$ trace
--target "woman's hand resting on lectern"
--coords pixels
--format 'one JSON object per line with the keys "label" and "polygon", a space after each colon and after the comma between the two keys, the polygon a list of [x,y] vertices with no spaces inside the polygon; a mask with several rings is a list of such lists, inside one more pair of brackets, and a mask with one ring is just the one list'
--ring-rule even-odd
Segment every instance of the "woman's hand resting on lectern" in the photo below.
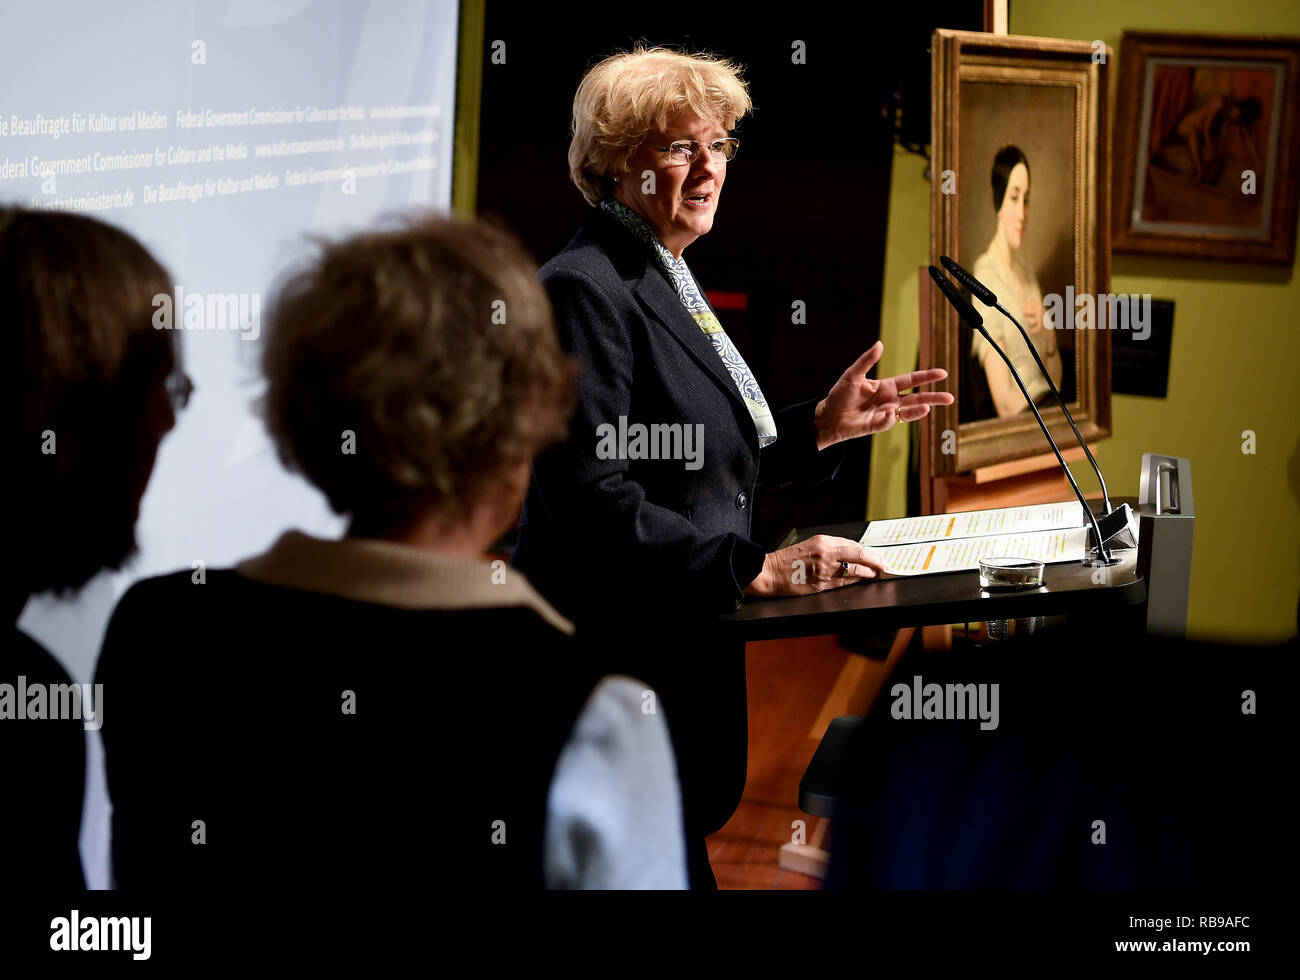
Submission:
{"label": "woman's hand resting on lectern", "polygon": [[878,577],[885,570],[880,552],[849,539],[819,533],[806,540],[766,555],[762,572],[744,590],[746,595],[758,597],[790,596],[811,594]]}

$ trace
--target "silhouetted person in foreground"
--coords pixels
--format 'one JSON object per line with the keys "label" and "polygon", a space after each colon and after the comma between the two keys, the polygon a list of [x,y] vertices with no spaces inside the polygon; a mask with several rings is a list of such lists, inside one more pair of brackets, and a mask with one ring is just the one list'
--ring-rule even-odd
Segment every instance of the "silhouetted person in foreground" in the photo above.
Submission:
{"label": "silhouetted person in foreground", "polygon": [[341,541],[287,531],[266,552],[227,569],[188,570],[139,582],[121,599],[106,636],[98,673],[116,701],[105,739],[117,882],[122,888],[375,887],[405,880],[415,887],[517,891],[542,887],[685,887],[686,869],[675,768],[664,716],[643,711],[645,684],[590,669],[570,622],[534,591],[523,574],[485,555],[518,517],[534,454],[564,433],[573,398],[573,366],[560,349],[550,307],[531,262],[511,235],[484,224],[430,217],[332,244],[286,283],[274,305],[263,352],[266,422],[283,461],[306,477],[350,523]]}
{"label": "silhouetted person in foreground", "polygon": [[0,208],[0,359],[2,408],[3,512],[9,517],[1,593],[6,624],[0,634],[0,769],[7,787],[0,797],[0,844],[5,852],[0,882],[12,889],[66,890],[85,887],[78,849],[85,767],[84,730],[103,721],[86,715],[100,711],[47,650],[15,626],[29,598],[40,593],[72,594],[103,569],[120,567],[136,550],[135,523],[159,444],[176,419],[169,390],[182,400],[189,384],[176,375],[172,335],[152,328],[153,296],[172,291],[170,276],[132,236],[95,219],[63,213]]}

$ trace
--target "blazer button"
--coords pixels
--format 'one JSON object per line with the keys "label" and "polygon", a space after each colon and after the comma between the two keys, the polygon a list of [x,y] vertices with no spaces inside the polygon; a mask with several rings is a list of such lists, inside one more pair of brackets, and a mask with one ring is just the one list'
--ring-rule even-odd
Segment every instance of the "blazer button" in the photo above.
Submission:
{"label": "blazer button", "polygon": [[742,491],[738,495],[735,501],[735,504],[738,509],[743,510],[747,508],[749,501],[749,499],[746,493]]}

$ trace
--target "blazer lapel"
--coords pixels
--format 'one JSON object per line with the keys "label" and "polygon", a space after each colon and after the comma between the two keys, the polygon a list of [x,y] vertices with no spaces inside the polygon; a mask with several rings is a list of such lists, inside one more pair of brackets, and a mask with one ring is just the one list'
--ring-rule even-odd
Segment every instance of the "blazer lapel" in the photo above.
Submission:
{"label": "blazer lapel", "polygon": [[665,276],[650,260],[642,245],[617,224],[616,220],[595,207],[592,230],[598,233],[611,253],[616,253],[614,263],[646,311],[658,321],[697,361],[741,410],[743,417],[750,422],[749,431],[758,437],[748,408],[729,372],[710,341],[684,306]]}

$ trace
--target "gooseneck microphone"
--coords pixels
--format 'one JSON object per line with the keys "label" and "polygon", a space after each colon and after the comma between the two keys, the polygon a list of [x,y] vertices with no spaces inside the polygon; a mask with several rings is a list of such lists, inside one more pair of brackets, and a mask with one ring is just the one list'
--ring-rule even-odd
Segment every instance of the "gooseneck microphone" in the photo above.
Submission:
{"label": "gooseneck microphone", "polygon": [[1110,514],[1113,510],[1101,470],[1080,432],[1057,387],[1042,361],[1035,346],[1018,320],[998,302],[996,295],[972,274],[947,255],[939,257],[941,264],[968,292],[986,306],[995,308],[1005,315],[1019,330],[1034,360],[1085,453],[1099,481],[1106,514]]}
{"label": "gooseneck microphone", "polygon": [[1095,536],[1096,548],[1099,558],[1084,558],[1083,563],[1090,566],[1110,565],[1119,562],[1107,552],[1105,541],[1095,515],[1089,506],[1044,421],[1029,395],[1023,381],[1006,354],[992,339],[983,325],[982,317],[965,298],[961,296],[953,284],[937,266],[929,265],[929,273],[945,297],[968,327],[980,333],[996,353],[1001,357],[1021,391],[1051,447],[1079,502]]}

